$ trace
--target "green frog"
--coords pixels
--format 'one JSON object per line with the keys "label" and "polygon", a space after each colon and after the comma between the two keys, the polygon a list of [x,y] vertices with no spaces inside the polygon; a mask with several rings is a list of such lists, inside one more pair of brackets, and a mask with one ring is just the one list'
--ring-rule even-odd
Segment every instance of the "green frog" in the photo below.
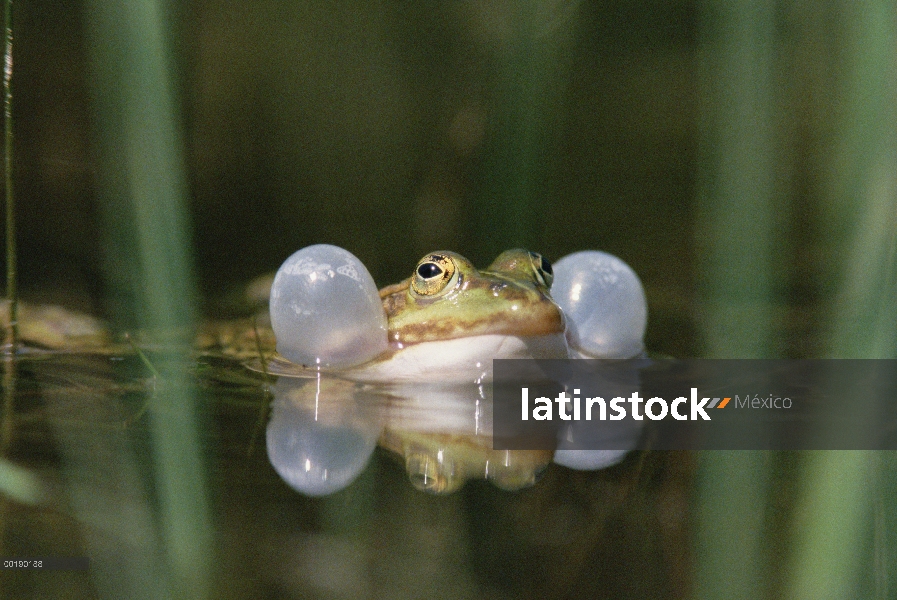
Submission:
{"label": "green frog", "polygon": [[[371,328],[374,333],[381,334],[384,342],[371,357],[357,365],[322,367],[323,370],[351,380],[382,383],[429,382],[442,384],[489,381],[493,358],[565,358],[569,357],[564,314],[549,294],[553,276],[551,264],[537,253],[516,249],[503,252],[487,269],[478,270],[464,256],[448,251],[430,252],[419,261],[408,279],[381,289],[377,295],[385,318],[385,331],[377,327]],[[274,374],[296,375],[307,374],[315,364],[310,359],[299,369],[293,360],[274,360],[270,367]],[[272,319],[280,353],[291,358],[280,342],[282,338],[275,315],[279,309],[272,293]],[[326,332],[332,337],[324,339],[324,345],[332,344],[333,332]],[[312,270],[301,275],[308,278],[317,271]],[[363,346],[366,342],[362,338],[354,345]],[[327,347],[316,351],[327,355]]]}
{"label": "green frog", "polygon": [[[373,440],[401,457],[415,486],[437,494],[457,490],[468,477],[485,477],[506,490],[532,485],[553,458],[550,451],[493,451],[488,407],[491,395],[492,361],[498,358],[628,358],[641,354],[646,315],[644,296],[638,277],[620,259],[595,251],[575,253],[559,261],[555,269],[538,253],[517,249],[504,252],[487,268],[479,271],[464,257],[449,251],[430,252],[419,261],[408,279],[378,291],[364,265],[350,253],[334,246],[320,245],[302,249],[286,260],[272,283],[270,302],[271,320],[279,355],[266,363],[268,373],[291,376],[281,380],[268,432],[269,458],[282,477],[298,490],[313,495],[328,494],[347,485],[360,473],[373,450]],[[304,384],[298,378],[314,378]]]}

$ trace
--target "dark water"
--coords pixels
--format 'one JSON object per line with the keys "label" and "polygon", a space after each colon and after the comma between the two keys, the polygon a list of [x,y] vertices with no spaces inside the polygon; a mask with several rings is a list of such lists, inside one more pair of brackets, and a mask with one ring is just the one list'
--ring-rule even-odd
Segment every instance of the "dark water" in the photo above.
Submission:
{"label": "dark water", "polygon": [[[682,598],[689,593],[691,564],[688,528],[692,459],[685,453],[639,453],[604,471],[578,472],[551,464],[535,486],[516,492],[503,491],[485,480],[470,480],[460,491],[438,497],[412,487],[396,454],[379,447],[363,472],[348,488],[322,498],[309,498],[288,487],[269,463],[265,440],[269,397],[263,376],[246,371],[237,360],[206,356],[190,371],[197,388],[201,451],[211,510],[211,598]],[[89,571],[2,570],[0,576],[4,598],[77,598],[163,596],[166,578],[164,511],[149,415],[153,410],[155,380],[136,356],[58,355],[23,355],[18,362],[11,412],[6,413],[8,460],[27,469],[36,492],[23,500],[2,501],[2,557],[88,556],[92,562]]]}

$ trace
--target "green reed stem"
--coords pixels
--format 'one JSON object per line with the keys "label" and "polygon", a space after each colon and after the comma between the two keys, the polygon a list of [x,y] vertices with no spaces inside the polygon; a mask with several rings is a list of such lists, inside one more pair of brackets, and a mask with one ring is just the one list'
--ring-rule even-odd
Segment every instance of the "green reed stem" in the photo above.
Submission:
{"label": "green reed stem", "polygon": [[806,464],[801,475],[802,491],[798,511],[800,519],[793,538],[793,551],[784,594],[785,598],[814,600],[865,597],[857,593],[857,588],[862,582],[859,577],[869,535],[873,495],[878,483],[876,473],[879,453],[868,451],[816,451],[805,455]]}
{"label": "green reed stem", "polygon": [[253,315],[253,329],[255,337],[256,347],[265,379],[265,383],[263,387],[263,397],[260,399],[258,417],[252,432],[247,449],[247,457],[251,457],[254,451],[256,441],[264,425],[267,414],[270,406],[271,396],[269,389],[269,385],[270,377],[267,368],[267,361],[261,345],[261,338],[259,333],[257,319]]}
{"label": "green reed stem", "polygon": [[897,67],[894,60],[894,49],[897,44],[897,24],[893,3],[887,0],[877,0],[860,5],[844,2],[842,20],[846,27],[841,79],[837,97],[837,110],[833,116],[835,126],[829,163],[824,170],[827,201],[823,215],[831,271],[837,280],[838,296],[831,306],[828,356],[832,358],[897,358]]}
{"label": "green reed stem", "polygon": [[6,335],[6,350],[11,354],[15,353],[18,342],[18,309],[16,232],[13,187],[13,136],[12,103],[13,47],[12,22],[12,0],[4,0],[4,71],[3,80],[4,102],[5,173],[6,223],[6,293],[9,304],[9,326]]}
{"label": "green reed stem", "polygon": [[[838,21],[843,29],[837,85],[826,92],[833,96],[832,133],[829,161],[825,166],[823,220],[830,273],[836,281],[837,296],[830,302],[827,358],[897,359],[897,65],[894,60],[894,49],[897,44],[897,20],[891,0],[873,0],[865,3],[839,2]],[[783,597],[798,599],[893,598],[897,535],[893,493],[897,483],[892,452],[842,451],[810,453],[801,480],[793,551],[787,570],[789,577]],[[832,381],[832,393],[862,389],[863,382]]]}
{"label": "green reed stem", "polygon": [[148,357],[136,344],[130,334],[126,334],[126,339],[141,361],[148,369],[151,373],[154,379],[157,380],[160,378],[160,374]]}
{"label": "green reed stem", "polygon": [[768,552],[763,546],[764,538],[763,534],[770,477],[771,453],[758,451],[706,451],[699,454],[698,505],[695,538],[698,557],[695,598],[731,598],[750,599],[763,597],[768,578],[768,570],[763,559]]}
{"label": "green reed stem", "polygon": [[[701,2],[700,78],[702,103],[697,224],[701,289],[700,315],[705,347],[703,354],[709,358],[770,358],[774,356],[772,306],[774,246],[775,174],[773,111],[774,7],[772,1]],[[728,598],[747,600],[763,596],[769,581],[764,549],[765,509],[771,474],[770,453],[745,451],[707,452],[699,454],[697,485],[696,564],[695,599]]]}
{"label": "green reed stem", "polygon": [[136,344],[130,334],[126,334],[126,339],[141,361],[148,369],[152,373],[153,381],[152,394],[146,397],[142,405],[134,414],[124,421],[122,427],[126,428],[140,420],[147,411],[151,403],[155,398],[156,393],[161,375],[147,355]]}
{"label": "green reed stem", "polygon": [[152,578],[157,590],[139,590],[140,575],[115,583],[119,586],[132,586],[128,593],[193,598],[210,597],[215,556],[196,390],[188,369],[196,310],[187,186],[171,45],[169,3],[154,0],[88,0],[86,7],[97,135],[99,146],[98,179],[105,226],[104,250],[108,261],[106,267],[120,325],[140,328],[173,342],[155,356],[154,366],[159,382],[147,411],[152,448],[158,543],[164,578]]}
{"label": "green reed stem", "polygon": [[702,298],[700,310],[706,358],[774,358],[775,330],[772,311],[776,248],[775,214],[783,208],[775,192],[775,129],[773,125],[774,89],[774,4],[769,0],[757,2],[743,0],[736,2],[703,2],[701,61],[702,122],[697,223]]}
{"label": "green reed stem", "polygon": [[486,144],[479,203],[471,223],[472,245],[483,258],[490,260],[504,250],[514,247],[536,247],[544,228],[543,199],[546,179],[556,151],[558,110],[568,69],[568,51],[573,35],[578,2],[556,5],[535,0],[526,0],[516,4],[509,16],[508,38],[499,43],[494,55],[494,77],[489,119],[491,123]]}
{"label": "green reed stem", "polygon": [[[731,2],[701,1],[700,75],[701,79],[701,148],[696,225],[701,291],[700,317],[705,347],[702,355],[711,358],[772,358],[776,354],[772,308],[774,280],[776,190],[773,114],[774,101],[773,70],[774,66],[775,8],[771,0],[758,1],[740,0]],[[769,454],[754,451],[706,452],[700,454],[697,482],[696,535],[696,598],[727,598],[747,600],[763,596],[768,584],[764,529],[771,471]]]}

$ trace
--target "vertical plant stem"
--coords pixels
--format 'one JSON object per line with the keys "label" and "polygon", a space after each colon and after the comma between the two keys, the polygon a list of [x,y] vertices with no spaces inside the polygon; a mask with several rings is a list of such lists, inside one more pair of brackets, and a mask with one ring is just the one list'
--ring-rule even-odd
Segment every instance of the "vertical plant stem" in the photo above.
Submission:
{"label": "vertical plant stem", "polygon": [[861,4],[842,2],[842,21],[845,27],[841,83],[834,115],[835,132],[830,160],[824,171],[828,176],[824,182],[827,196],[823,217],[833,274],[838,281],[838,296],[832,304],[830,314],[832,324],[828,353],[831,358],[897,358],[897,61],[894,50],[897,40],[897,18],[892,1],[879,0]]}
{"label": "vertical plant stem", "polygon": [[857,587],[864,583],[859,575],[865,575],[863,561],[871,526],[873,492],[878,486],[878,457],[884,454],[867,451],[814,451],[805,457],[806,463],[802,475],[802,493],[797,514],[802,515],[795,534],[788,581],[782,597],[798,600],[836,599],[858,597],[870,597],[857,593]]}
{"label": "vertical plant stem", "polygon": [[770,453],[757,451],[709,451],[701,453],[699,460],[697,525],[695,534],[698,557],[695,598],[719,598],[744,599],[763,598],[767,578],[762,535],[770,474]]}
{"label": "vertical plant stem", "polygon": [[699,195],[696,229],[700,251],[702,302],[700,313],[705,347],[704,356],[711,358],[773,358],[772,291],[774,287],[775,213],[781,206],[776,206],[774,173],[775,165],[773,114],[774,4],[769,0],[758,2],[741,0],[736,2],[703,2],[702,14],[701,76],[702,98],[701,163],[699,167]]}
{"label": "vertical plant stem", "polygon": [[256,440],[264,425],[265,419],[270,409],[271,398],[271,394],[268,386],[269,382],[269,374],[267,368],[267,360],[263,351],[257,321],[253,315],[253,330],[255,338],[256,348],[260,361],[265,380],[265,384],[262,388],[263,394],[260,401],[258,417],[247,448],[247,458],[252,457],[254,450]]}
{"label": "vertical plant stem", "polygon": [[[12,69],[13,65],[12,44],[12,0],[4,0],[4,74],[3,78],[4,106],[5,167],[6,247],[6,291],[8,307],[8,326],[4,334],[3,397],[2,420],[0,424],[0,457],[5,457],[12,443],[13,434],[14,404],[16,385],[16,365],[15,356],[18,343],[16,254],[13,187],[12,172]],[[4,497],[0,503],[0,552],[3,551],[3,541],[5,537],[5,525],[8,521],[9,500]]]}
{"label": "vertical plant stem", "polygon": [[18,344],[17,266],[15,218],[13,186],[13,153],[12,88],[13,63],[12,0],[4,0],[4,69],[3,82],[4,104],[5,172],[6,238],[6,293],[9,306],[9,319],[8,330],[5,335],[5,348],[8,353],[14,355]]}
{"label": "vertical plant stem", "polygon": [[158,353],[154,362],[161,381],[148,411],[153,457],[154,486],[157,508],[157,535],[167,580],[160,584],[171,596],[198,599],[211,596],[214,547],[195,386],[188,370],[196,309],[185,170],[170,35],[169,3],[153,0],[88,0],[86,9],[93,74],[92,82],[99,148],[100,194],[105,223],[104,243],[110,287],[117,294],[119,323],[139,327],[172,342],[165,352]]}
{"label": "vertical plant stem", "polygon": [[[897,60],[893,51],[897,44],[897,14],[890,0],[874,0],[862,3],[838,2],[838,21],[843,28],[837,86],[827,92],[833,96],[831,155],[823,169],[825,194],[822,215],[831,272],[837,282],[837,295],[829,306],[828,358],[897,359]],[[894,543],[894,462],[891,452],[842,451],[810,453],[801,481],[793,550],[788,570],[789,578],[783,598],[891,598],[895,592],[886,583],[895,570],[894,553],[887,548]],[[864,382],[831,381],[830,390],[855,389]],[[886,510],[878,512],[879,528],[890,524],[890,530],[873,528],[878,500],[883,499]]]}
{"label": "vertical plant stem", "polygon": [[[774,4],[771,0],[722,2],[702,1],[700,59],[702,122],[696,230],[701,253],[699,265],[702,290],[700,316],[706,358],[772,358],[775,352],[772,301],[775,247],[775,171],[773,114]],[[695,598],[727,598],[747,600],[763,596],[768,579],[764,535],[765,514],[769,491],[770,463],[768,455],[752,451],[705,452],[699,457]]]}
{"label": "vertical plant stem", "polygon": [[490,129],[482,173],[481,198],[471,226],[477,253],[490,260],[508,248],[537,246],[544,217],[540,197],[544,192],[544,180],[553,156],[558,108],[567,71],[566,49],[571,41],[579,2],[562,5],[542,0],[525,0],[508,5],[508,32],[496,33],[495,71],[490,110]]}

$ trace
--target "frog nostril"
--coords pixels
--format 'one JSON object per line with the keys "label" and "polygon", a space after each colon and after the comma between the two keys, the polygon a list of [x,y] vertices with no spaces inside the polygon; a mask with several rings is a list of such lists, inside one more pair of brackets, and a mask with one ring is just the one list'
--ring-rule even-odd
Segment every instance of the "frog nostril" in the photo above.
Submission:
{"label": "frog nostril", "polygon": [[439,276],[443,273],[443,269],[435,263],[431,262],[427,262],[420,265],[417,270],[419,276],[424,279],[428,279]]}

